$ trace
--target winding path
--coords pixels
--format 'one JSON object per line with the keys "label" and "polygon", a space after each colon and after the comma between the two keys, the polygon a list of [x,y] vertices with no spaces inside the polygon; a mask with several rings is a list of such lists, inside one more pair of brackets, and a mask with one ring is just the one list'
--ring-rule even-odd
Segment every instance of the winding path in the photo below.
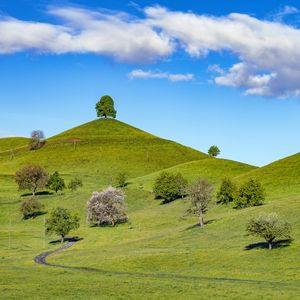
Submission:
{"label": "winding path", "polygon": [[47,257],[55,253],[60,252],[73,246],[73,245],[79,241],[71,241],[66,244],[55,250],[39,254],[39,255],[34,258],[34,261],[38,264],[55,267],[73,270],[83,271],[88,272],[95,272],[100,273],[104,275],[111,276],[115,275],[118,276],[128,276],[138,278],[154,278],[180,280],[192,280],[197,281],[201,280],[210,281],[219,281],[237,283],[260,284],[268,284],[274,286],[282,285],[283,286],[291,286],[291,284],[287,282],[274,282],[262,280],[243,279],[239,279],[222,277],[217,277],[195,276],[184,275],[161,273],[152,274],[142,273],[137,273],[114,271],[109,271],[102,269],[86,267],[77,267],[67,266],[49,263],[46,260]]}

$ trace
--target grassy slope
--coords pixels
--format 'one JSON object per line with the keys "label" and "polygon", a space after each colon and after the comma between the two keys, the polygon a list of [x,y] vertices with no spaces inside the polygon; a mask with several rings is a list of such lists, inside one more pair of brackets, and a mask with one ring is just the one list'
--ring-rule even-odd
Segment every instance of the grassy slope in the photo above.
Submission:
{"label": "grassy slope", "polygon": [[[202,160],[189,162],[181,164],[168,168],[164,170],[175,174],[179,172],[186,178],[191,182],[192,181],[199,177],[205,178],[215,184],[218,184],[222,178],[227,177],[231,178],[251,171],[256,169],[256,167],[238,162],[230,160],[222,159],[208,158]],[[150,190],[152,189],[155,180],[161,171],[158,171],[132,180],[133,186],[138,187],[142,184],[145,189]]]}
{"label": "grassy slope", "polygon": [[[85,187],[74,193],[67,191],[62,194],[40,197],[47,211],[58,206],[66,207],[80,215],[81,227],[72,235],[78,235],[84,239],[70,249],[48,259],[52,262],[72,266],[97,268],[99,272],[90,272],[49,268],[34,264],[33,258],[36,254],[59,247],[50,243],[56,236],[49,236],[44,239],[43,227],[44,217],[40,216],[32,220],[22,221],[19,209],[20,194],[17,190],[11,176],[0,176],[0,236],[1,298],[6,299],[32,299],[33,295],[40,299],[178,299],[225,299],[296,299],[300,292],[299,256],[300,236],[300,197],[296,195],[270,196],[267,205],[241,210],[237,210],[212,204],[205,219],[209,222],[203,230],[193,226],[197,223],[197,217],[185,215],[189,205],[188,199],[175,201],[166,205],[160,205],[148,191],[135,188],[134,184],[128,186],[126,192],[130,222],[113,228],[89,228],[85,222],[85,204],[93,190],[98,190],[107,183],[99,181],[96,170],[107,167],[105,158],[125,140],[112,143],[101,147],[108,148],[99,165],[95,167],[89,162],[78,163],[77,159],[86,154],[81,151],[76,157],[72,156],[72,146],[63,144],[68,138],[74,138],[72,131],[50,139],[48,143],[59,142],[56,149],[53,145],[38,152],[24,153],[12,162],[0,161],[0,167],[8,174],[22,162],[33,159],[34,155],[52,169],[57,168],[68,179],[73,173],[88,174],[83,178]],[[246,236],[244,228],[248,219],[262,211],[276,211],[285,219],[292,223],[294,242],[291,246],[269,252],[263,249],[243,250],[246,245],[261,242],[260,238]],[[130,174],[145,174],[150,170],[170,164],[174,161],[197,155],[192,150],[167,141],[156,141],[154,137],[146,134],[147,145],[154,145],[151,157],[162,155],[170,161],[159,163],[154,159],[149,161],[150,167],[146,168],[142,160],[136,160],[137,152],[144,148],[137,146],[143,141],[140,137],[134,142],[125,141],[122,150],[128,149],[128,170]],[[253,167],[233,162],[216,159],[207,159],[174,167],[181,170],[190,179],[197,175],[207,176],[216,183],[226,174],[233,177],[243,171],[248,171]],[[116,150],[112,165],[122,166]],[[60,150],[56,161],[51,157],[55,149]],[[73,169],[66,160],[68,153],[73,164]],[[91,149],[98,146],[91,137]],[[115,139],[121,139],[120,135],[116,134]],[[132,181],[139,182],[141,177]],[[180,147],[181,157],[177,152]],[[89,141],[88,134],[84,140]],[[75,152],[83,145],[79,145]],[[169,146],[170,152],[166,151]]]}
{"label": "grassy slope", "polygon": [[19,167],[28,163],[28,162],[40,164],[52,172],[58,170],[66,175],[72,174],[97,177],[98,182],[109,183],[111,179],[117,172],[124,171],[131,177],[139,176],[177,164],[198,159],[206,158],[207,155],[195,150],[170,141],[159,138],[118,121],[108,119],[106,120],[102,119],[93,121],[62,133],[47,140],[46,146],[39,150],[35,151],[25,151],[17,155],[12,162],[6,155],[0,155],[0,173],[5,174],[12,175]]}
{"label": "grassy slope", "polygon": [[241,182],[250,178],[256,178],[260,180],[263,184],[267,190],[268,194],[292,194],[300,192],[300,153],[299,153],[292,156],[279,160],[268,165],[252,171],[248,173],[240,175],[238,178]]}
{"label": "grassy slope", "polygon": [[28,138],[20,137],[10,137],[8,138],[0,138],[0,153],[3,152],[14,150],[14,149],[22,147],[27,147],[29,139]]}

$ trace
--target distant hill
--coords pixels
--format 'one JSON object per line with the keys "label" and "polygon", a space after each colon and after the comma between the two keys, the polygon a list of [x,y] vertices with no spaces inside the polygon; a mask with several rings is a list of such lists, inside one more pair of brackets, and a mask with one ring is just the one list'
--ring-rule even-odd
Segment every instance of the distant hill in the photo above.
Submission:
{"label": "distant hill", "polygon": [[256,178],[260,180],[265,187],[269,193],[276,193],[280,194],[285,193],[285,194],[299,192],[300,190],[300,153],[281,159],[263,167],[251,171],[251,172],[242,175],[237,178],[241,181],[246,180],[250,178]]}
{"label": "distant hill", "polygon": [[[190,181],[192,181],[199,177],[204,178],[210,181],[215,184],[219,184],[224,177],[228,177],[232,178],[238,175],[240,175],[256,169],[257,167],[242,163],[230,160],[214,158],[201,159],[203,160],[189,162],[181,164],[168,168],[164,170],[175,174],[179,172],[186,178]],[[159,171],[133,180],[132,183],[138,187],[142,183],[143,187],[148,190],[151,190],[153,186],[155,180],[161,171]]]}
{"label": "distant hill", "polygon": [[26,147],[28,145],[29,139],[24,137],[10,137],[6,138],[0,138],[0,153],[22,147]]}
{"label": "distant hill", "polygon": [[8,159],[8,155],[0,155],[0,172],[4,174],[13,174],[19,167],[28,163],[33,163],[41,165],[51,171],[57,170],[62,173],[67,174],[79,174],[96,177],[99,181],[107,183],[113,175],[119,172],[125,172],[131,177],[140,176],[185,162],[207,158],[207,155],[203,153],[171,141],[160,138],[116,120],[108,119],[99,119],[74,128],[61,133],[48,139],[46,145],[41,149],[34,151],[30,151],[26,148],[23,152],[18,154],[13,160]]}

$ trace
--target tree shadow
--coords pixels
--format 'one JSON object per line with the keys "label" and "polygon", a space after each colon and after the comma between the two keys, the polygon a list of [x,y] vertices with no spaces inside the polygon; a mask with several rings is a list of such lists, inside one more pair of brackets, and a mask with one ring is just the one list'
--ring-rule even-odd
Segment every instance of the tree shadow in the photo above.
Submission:
{"label": "tree shadow", "polygon": [[[75,242],[83,240],[83,238],[76,236],[74,237],[66,237],[65,236],[64,241],[69,242]],[[55,240],[48,243],[50,244],[59,244],[57,243],[61,244],[61,239],[57,239],[59,240]]]}
{"label": "tree shadow", "polygon": [[24,218],[22,219],[26,220],[33,219],[39,216],[47,214],[47,212],[43,211],[39,211],[37,212],[36,212],[29,214]]}
{"label": "tree shadow", "polygon": [[[257,243],[253,243],[246,246],[245,246],[244,250],[262,249],[268,249],[269,247],[267,242],[259,242]],[[293,239],[284,239],[286,240],[282,240],[274,241],[272,244],[272,249],[288,247],[291,244],[292,240]]]}
{"label": "tree shadow", "polygon": [[[53,192],[47,191],[42,191],[40,192],[36,192],[35,196],[36,195],[37,196],[49,195],[53,195]],[[32,196],[32,193],[25,193],[21,195],[21,197],[25,197]]]}
{"label": "tree shadow", "polygon": [[[201,228],[199,223],[197,223],[193,225],[186,228],[185,230],[188,231],[186,230],[191,230],[195,228]],[[207,225],[211,224],[217,220],[215,219],[210,219],[212,220],[208,220],[204,222],[204,226]]]}

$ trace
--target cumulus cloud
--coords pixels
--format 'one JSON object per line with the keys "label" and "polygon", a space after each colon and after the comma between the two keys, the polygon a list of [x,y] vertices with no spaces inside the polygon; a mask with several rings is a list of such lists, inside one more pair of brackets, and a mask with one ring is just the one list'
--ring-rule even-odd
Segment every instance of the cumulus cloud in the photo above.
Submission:
{"label": "cumulus cloud", "polygon": [[[57,19],[58,24],[24,21],[8,17],[0,17],[0,53],[5,54],[31,50],[38,52],[46,52],[59,54],[66,53],[92,53],[109,56],[117,60],[132,62],[148,63],[169,57],[177,51],[184,51],[194,58],[203,59],[211,52],[229,52],[236,56],[236,62],[228,68],[216,65],[209,68],[214,73],[214,82],[219,85],[244,89],[246,94],[252,94],[281,97],[300,96],[300,29],[284,24],[281,20],[284,15],[298,12],[297,8],[286,6],[280,13],[279,19],[271,21],[263,20],[244,14],[234,13],[220,17],[194,14],[190,12],[171,11],[165,8],[157,6],[144,8],[144,17],[134,17],[122,12],[100,11],[92,11],[71,7],[55,7],[48,10]],[[138,70],[134,70],[130,76],[144,78],[166,78],[173,81],[186,80],[191,80],[193,74],[175,74]]]}
{"label": "cumulus cloud", "polygon": [[194,80],[194,74],[189,73],[183,74],[177,73],[173,73],[154,71],[144,71],[140,69],[136,69],[136,70],[131,71],[128,76],[132,79],[135,78],[139,78],[146,79],[150,78],[155,79],[165,79],[169,80],[173,82],[184,81],[190,81]]}
{"label": "cumulus cloud", "polygon": [[26,50],[34,50],[38,52],[47,52],[59,54],[66,53],[92,53],[110,56],[118,60],[134,62],[151,62],[159,58],[170,55],[173,51],[174,46],[169,36],[155,30],[151,26],[140,20],[130,17],[123,13],[115,14],[109,12],[103,13],[90,11],[83,9],[68,7],[50,9],[48,12],[64,21],[63,25],[50,24],[44,23],[23,21],[11,18],[4,18],[0,19],[0,53],[4,54],[13,53]]}

